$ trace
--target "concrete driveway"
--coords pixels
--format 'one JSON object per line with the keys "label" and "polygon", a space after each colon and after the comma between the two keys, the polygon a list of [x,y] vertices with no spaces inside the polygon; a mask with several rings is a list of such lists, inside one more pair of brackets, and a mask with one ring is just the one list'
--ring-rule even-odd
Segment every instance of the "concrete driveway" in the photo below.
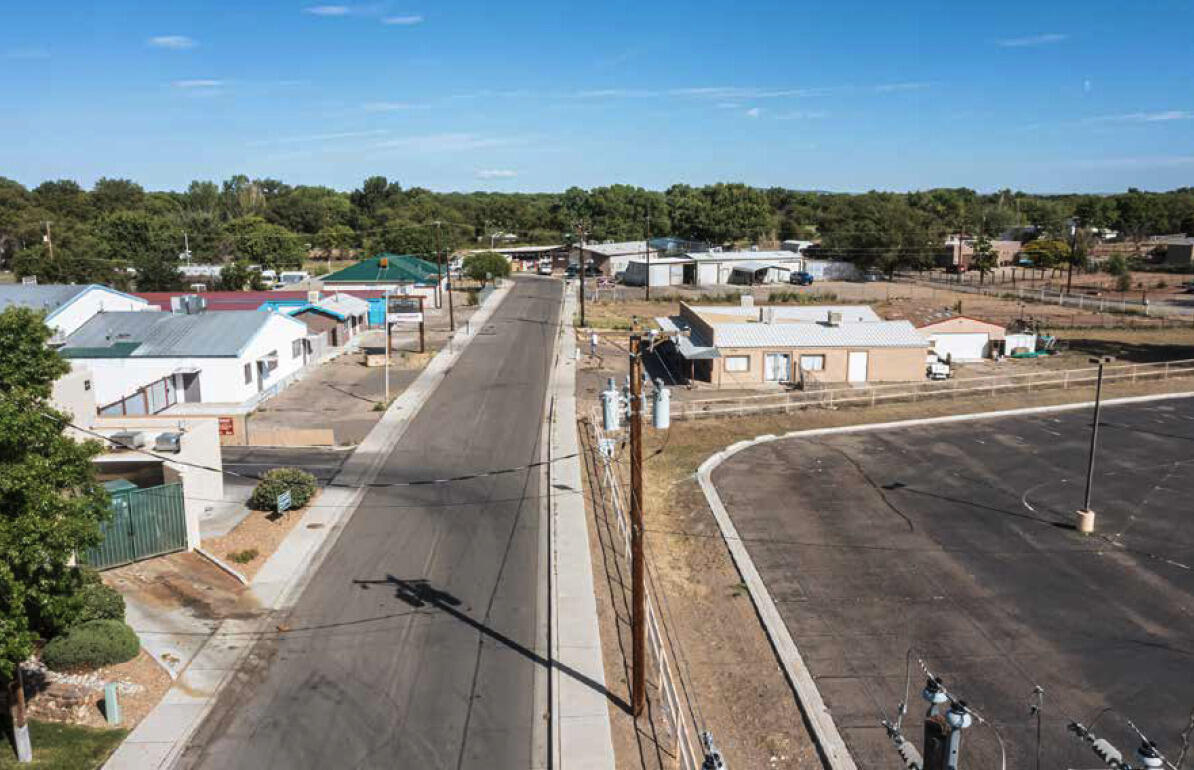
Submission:
{"label": "concrete driveway", "polygon": [[[1129,755],[1140,742],[1124,721],[1130,718],[1175,759],[1194,706],[1194,570],[1194,399],[1176,399],[1104,409],[1094,498],[1100,536],[1084,538],[1071,527],[1082,496],[1091,418],[1088,410],[787,440],[759,445],[730,458],[712,478],[860,768],[892,768],[899,762],[878,721],[893,714],[909,680],[913,698],[906,728],[919,744],[924,674],[914,663],[909,675],[905,655],[911,647],[954,692],[993,722],[1008,745],[1008,768],[1032,768],[1036,756],[1035,723],[1028,710],[1033,686],[1045,688],[1042,768],[1095,768],[1099,760],[1064,729],[1071,718],[1087,723],[1108,706],[1097,730]],[[998,768],[998,750],[992,730],[980,726],[966,732],[963,762],[970,767]]]}

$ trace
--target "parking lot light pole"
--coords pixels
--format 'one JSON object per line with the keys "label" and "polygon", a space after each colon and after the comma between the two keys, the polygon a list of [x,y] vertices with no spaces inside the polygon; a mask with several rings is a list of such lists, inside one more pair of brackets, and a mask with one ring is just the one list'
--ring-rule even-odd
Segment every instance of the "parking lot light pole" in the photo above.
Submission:
{"label": "parking lot light pole", "polygon": [[1093,532],[1095,515],[1091,507],[1091,499],[1095,458],[1097,449],[1097,444],[1104,366],[1114,360],[1111,356],[1088,359],[1090,363],[1098,365],[1095,397],[1086,482],[1085,486],[1083,507],[1078,512],[1078,531],[1084,534],[1089,534]]}

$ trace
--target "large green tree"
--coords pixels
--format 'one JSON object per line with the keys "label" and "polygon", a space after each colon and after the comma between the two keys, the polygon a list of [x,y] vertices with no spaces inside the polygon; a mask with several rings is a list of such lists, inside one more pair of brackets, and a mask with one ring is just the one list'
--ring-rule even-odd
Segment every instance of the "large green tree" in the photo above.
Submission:
{"label": "large green tree", "polygon": [[66,435],[64,425],[71,417],[54,409],[49,402],[53,383],[70,369],[68,364],[46,345],[51,335],[38,312],[24,308],[10,308],[0,313],[0,679],[12,672],[16,664],[30,654],[35,638],[53,635],[69,625],[76,607],[72,600],[81,585],[80,570],[69,565],[73,556],[100,542],[99,524],[109,515],[108,497],[96,480],[92,459],[101,449],[97,441],[78,442]]}

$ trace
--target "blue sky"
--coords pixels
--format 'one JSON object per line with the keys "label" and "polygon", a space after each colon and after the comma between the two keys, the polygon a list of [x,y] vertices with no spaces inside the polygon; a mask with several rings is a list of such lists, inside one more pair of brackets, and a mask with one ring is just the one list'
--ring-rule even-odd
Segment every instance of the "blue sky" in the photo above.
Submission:
{"label": "blue sky", "polygon": [[7,0],[0,8],[0,84],[7,104],[0,122],[0,174],[28,184],[66,176],[88,185],[101,175],[130,177],[152,189],[181,189],[193,178],[221,179],[237,173],[350,189],[372,173],[437,190],[552,190],[626,182],[654,188],[721,181],[829,190],[914,189],[937,186],[1006,187],[1042,192],[1165,189],[1194,184],[1194,4],[1177,0],[1004,2],[998,5],[948,2],[706,2],[398,0],[342,5],[336,0],[31,2]]}

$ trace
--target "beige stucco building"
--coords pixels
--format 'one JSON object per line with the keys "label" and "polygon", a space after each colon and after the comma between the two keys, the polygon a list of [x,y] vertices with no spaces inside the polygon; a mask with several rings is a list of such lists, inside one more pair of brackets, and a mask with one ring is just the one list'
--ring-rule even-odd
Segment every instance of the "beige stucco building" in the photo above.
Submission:
{"label": "beige stucco building", "polygon": [[796,384],[806,387],[829,383],[873,383],[913,381],[925,378],[927,341],[908,321],[881,321],[868,306],[841,306],[699,307],[681,303],[679,315],[658,320],[662,329],[672,334],[671,355],[685,377],[724,388],[762,387],[781,384]]}

